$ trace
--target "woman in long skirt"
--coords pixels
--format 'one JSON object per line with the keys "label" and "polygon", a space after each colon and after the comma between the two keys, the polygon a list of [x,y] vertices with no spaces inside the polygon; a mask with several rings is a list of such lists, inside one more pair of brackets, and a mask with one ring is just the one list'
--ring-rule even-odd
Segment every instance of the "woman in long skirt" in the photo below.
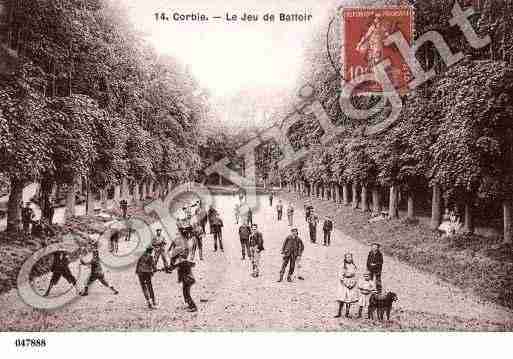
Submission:
{"label": "woman in long skirt", "polygon": [[338,276],[338,293],[337,300],[339,304],[338,314],[334,317],[338,318],[341,317],[344,305],[346,305],[346,309],[345,316],[349,319],[350,308],[351,304],[358,302],[359,298],[356,275],[357,271],[357,268],[353,260],[353,255],[350,253],[346,253],[344,258],[344,262]]}

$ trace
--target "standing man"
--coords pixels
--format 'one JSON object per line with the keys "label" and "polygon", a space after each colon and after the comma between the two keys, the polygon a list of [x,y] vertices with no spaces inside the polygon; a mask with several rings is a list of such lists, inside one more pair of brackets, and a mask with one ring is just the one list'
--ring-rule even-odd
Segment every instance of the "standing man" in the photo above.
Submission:
{"label": "standing man", "polygon": [[164,269],[168,267],[168,263],[167,258],[165,254],[166,241],[162,235],[161,236],[162,231],[159,227],[156,231],[156,236],[153,237],[151,245],[152,245],[153,249],[155,266],[157,267],[159,258],[162,257],[162,258],[164,265]]}
{"label": "standing man", "polygon": [[240,205],[241,204],[237,203],[235,205],[234,211],[236,222],[237,225],[239,223],[240,211]]}
{"label": "standing man", "polygon": [[71,272],[69,265],[69,260],[67,252],[63,251],[58,251],[54,253],[53,259],[53,263],[51,269],[52,275],[49,286],[45,293],[43,294],[44,298],[48,296],[53,286],[57,284],[61,277],[62,277],[69,283],[73,285],[78,292],[76,285],[77,283],[75,278]]}
{"label": "standing man", "polygon": [[289,203],[287,210],[288,225],[291,226],[293,225],[293,222],[294,208],[292,204],[293,203]]}
{"label": "standing man", "polygon": [[199,258],[202,262],[203,258],[203,238],[205,235],[205,233],[199,219],[195,220],[197,221],[193,221],[193,228],[192,232],[193,238],[192,237],[193,242],[191,250],[191,260],[194,261],[196,250],[200,251],[199,252]]}
{"label": "standing man", "polygon": [[221,252],[224,252],[222,240],[222,231],[223,223],[219,215],[217,215],[212,219],[211,224],[210,224],[214,239],[214,252],[217,252],[218,242],[219,240],[219,245]]}
{"label": "standing man", "polygon": [[309,232],[310,236],[310,240],[312,243],[316,243],[316,234],[317,230],[318,218],[315,214],[313,208],[312,209],[308,218]]}
{"label": "standing man", "polygon": [[380,250],[380,245],[376,243],[372,243],[371,250],[368,255],[367,262],[367,267],[370,277],[370,281],[375,279],[376,289],[380,294],[382,290],[381,273],[382,275],[383,256]]}
{"label": "standing man", "polygon": [[278,205],[276,207],[277,213],[277,217],[278,221],[281,221],[283,212],[283,207],[282,200],[279,200]]}
{"label": "standing man", "polygon": [[152,253],[154,249],[150,246],[146,248],[144,253],[137,262],[136,269],[136,273],[139,279],[141,287],[149,309],[152,309],[157,306],[153,288],[152,281],[153,274],[157,271],[154,259]]}
{"label": "standing man", "polygon": [[127,216],[128,203],[126,199],[122,199],[120,202],[120,207],[122,211],[122,214],[123,218],[126,218]]}
{"label": "standing man", "polygon": [[307,223],[314,209],[312,205],[305,205],[305,220]]}
{"label": "standing man", "polygon": [[210,233],[213,234],[212,225],[212,223],[214,219],[217,215],[218,214],[215,208],[211,205],[209,208],[207,215],[208,220],[210,229]]}
{"label": "standing man", "polygon": [[329,246],[330,244],[331,237],[331,233],[333,229],[333,223],[329,217],[326,217],[323,224],[323,235],[324,233],[323,241],[323,245],[325,246]]}
{"label": "standing man", "polygon": [[205,232],[206,234],[206,224],[208,220],[208,215],[206,211],[202,205],[200,203],[197,213],[198,220],[202,228],[204,234]]}
{"label": "standing man", "polygon": [[259,277],[259,272],[261,252],[264,250],[264,245],[262,233],[257,230],[257,224],[252,224],[251,230],[251,234],[249,238],[249,246],[251,261],[251,266],[252,272],[251,274],[253,278]]}
{"label": "standing man", "polygon": [[35,215],[34,212],[30,206],[30,202],[26,202],[24,207],[22,207],[21,214],[23,231],[28,234],[30,234],[30,225]]}
{"label": "standing man", "polygon": [[87,265],[91,267],[90,275],[87,281],[83,291],[80,295],[83,296],[88,296],[88,287],[97,280],[106,287],[110,288],[116,296],[119,292],[115,288],[106,281],[100,261],[98,249],[94,247],[92,254],[92,258],[90,262],[86,262],[81,259],[80,261],[82,265]]}
{"label": "standing man", "polygon": [[293,228],[290,235],[287,236],[284,242],[281,252],[283,256],[283,262],[278,282],[282,282],[287,265],[289,265],[289,269],[287,279],[288,282],[292,282],[292,276],[294,272],[295,265],[297,257],[301,255],[304,249],[304,246],[298,235],[298,231],[297,228]]}
{"label": "standing man", "polygon": [[269,195],[269,201],[271,208],[272,206],[272,204],[274,196],[273,192],[271,191]]}
{"label": "standing man", "polygon": [[245,221],[239,228],[239,235],[241,244],[242,256],[242,260],[245,260],[246,252],[247,252],[249,258],[251,255],[250,256],[249,238],[251,234],[251,227]]}

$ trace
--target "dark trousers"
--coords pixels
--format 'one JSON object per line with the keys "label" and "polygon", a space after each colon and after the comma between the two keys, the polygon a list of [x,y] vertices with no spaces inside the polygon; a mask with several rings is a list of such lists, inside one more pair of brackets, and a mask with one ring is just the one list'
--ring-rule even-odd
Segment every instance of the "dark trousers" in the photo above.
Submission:
{"label": "dark trousers", "polygon": [[192,245],[191,252],[191,256],[193,260],[195,257],[196,250],[200,251],[199,252],[199,258],[202,259],[203,259],[203,250],[202,252],[203,246],[202,247],[203,241],[203,237],[201,236],[196,236],[191,240],[194,240],[193,247]]}
{"label": "dark trousers", "polygon": [[152,282],[152,273],[139,273],[138,275],[140,283],[144,296],[146,300],[150,300],[151,299],[154,303],[155,299],[154,292]]}
{"label": "dark trousers", "polygon": [[28,221],[23,221],[22,225],[23,229],[24,232],[26,233],[30,233],[30,223],[32,222]]}
{"label": "dark trousers", "polygon": [[309,225],[309,229],[310,239],[312,243],[315,243],[316,241],[316,226],[313,226]]}
{"label": "dark trousers", "polygon": [[271,197],[269,200],[270,206],[272,206],[273,199]]}
{"label": "dark trousers", "polygon": [[196,308],[196,305],[193,300],[191,296],[191,290],[192,284],[187,284],[183,283],[183,295],[185,303],[190,307],[188,308]]}
{"label": "dark trousers", "polygon": [[382,290],[381,271],[377,272],[378,271],[369,271],[370,275],[370,280],[374,280],[375,278],[376,288],[378,292],[379,292],[383,291]]}
{"label": "dark trousers", "polygon": [[123,218],[126,218],[127,216],[127,208],[122,208],[122,214]]}
{"label": "dark trousers", "polygon": [[286,270],[287,265],[289,265],[288,278],[289,278],[293,275],[295,267],[296,257],[295,255],[289,255],[283,257],[283,261],[282,266],[280,273],[280,278],[283,278],[283,276]]}
{"label": "dark trousers", "polygon": [[213,233],[214,239],[214,250],[217,250],[218,246],[218,240],[219,242],[219,246],[222,251],[225,249],[223,249],[222,236],[222,232],[218,231],[216,231]]}
{"label": "dark trousers", "polygon": [[52,286],[56,284],[57,284],[61,277],[63,277],[66,281],[74,286],[76,285],[76,280],[75,278],[68,267],[64,268],[55,270],[52,274],[52,276],[50,282]]}
{"label": "dark trousers", "polygon": [[330,245],[331,235],[331,230],[324,230],[324,245],[328,245],[328,246]]}
{"label": "dark trousers", "polygon": [[241,237],[240,241],[241,243],[242,257],[244,260],[247,252],[249,258],[250,254],[250,250],[249,243],[249,239],[242,239]]}
{"label": "dark trousers", "polygon": [[278,220],[281,220],[282,218],[282,214],[283,212],[282,211],[278,211],[277,214]]}

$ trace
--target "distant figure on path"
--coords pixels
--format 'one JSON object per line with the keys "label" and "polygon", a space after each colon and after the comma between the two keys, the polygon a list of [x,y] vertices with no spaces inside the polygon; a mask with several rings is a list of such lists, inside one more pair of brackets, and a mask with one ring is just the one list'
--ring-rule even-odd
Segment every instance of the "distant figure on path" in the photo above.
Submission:
{"label": "distant figure on path", "polygon": [[305,205],[305,220],[307,223],[309,219],[314,210],[314,207],[311,205]]}
{"label": "distant figure on path", "polygon": [[272,191],[271,191],[269,195],[269,201],[271,208],[272,206],[274,195]]}
{"label": "distant figure on path", "polygon": [[261,253],[264,249],[264,243],[262,233],[257,230],[257,224],[252,224],[251,230],[251,234],[249,239],[249,243],[251,262],[251,268],[252,272],[251,275],[256,278],[260,276],[260,265]]}
{"label": "distant figure on path", "polygon": [[293,224],[294,208],[292,204],[293,203],[289,203],[288,207],[287,208],[287,213],[288,225],[290,226],[294,225]]}
{"label": "distant figure on path", "polygon": [[212,219],[211,224],[210,224],[214,239],[214,252],[216,252],[218,247],[218,241],[219,243],[219,247],[222,253],[224,251],[222,239],[222,234],[223,222],[219,216],[219,214]]}
{"label": "distant figure on path", "polygon": [[91,267],[91,272],[83,291],[80,295],[84,296],[88,296],[88,290],[89,286],[97,280],[106,287],[110,288],[116,296],[119,292],[115,288],[106,281],[101,264],[99,256],[98,248],[94,248],[92,254],[92,258],[90,262],[86,262],[81,259],[80,262],[82,265],[86,265]]}
{"label": "distant figure on path", "polygon": [[146,248],[146,249],[143,255],[138,259],[136,267],[136,273],[139,279],[140,284],[145,298],[149,309],[153,309],[157,305],[154,293],[152,282],[152,278],[154,274],[157,270],[153,256],[153,248],[150,246]]}
{"label": "distant figure on path", "polygon": [[341,317],[344,305],[345,303],[346,307],[345,317],[349,318],[351,304],[359,301],[359,296],[356,277],[357,268],[353,261],[353,255],[350,253],[346,253],[344,258],[344,262],[342,267],[338,275],[338,294],[337,301],[339,302],[339,306],[338,313],[335,318]]}
{"label": "distant figure on path", "polygon": [[323,224],[323,233],[324,235],[323,240],[323,244],[324,246],[328,246],[330,245],[331,237],[331,233],[333,229],[333,223],[329,217],[326,217]]}
{"label": "distant figure on path", "polygon": [[193,226],[192,235],[192,244],[190,253],[190,257],[193,262],[195,258],[196,249],[197,250],[199,251],[199,258],[202,262],[203,258],[203,239],[205,235],[205,233],[199,219],[196,216],[196,220],[193,221],[193,223],[192,228]]}
{"label": "distant figure on path", "polygon": [[310,240],[312,243],[316,243],[317,226],[318,222],[319,221],[317,216],[315,214],[313,208],[312,209],[308,218],[308,224],[309,228]]}
{"label": "distant figure on path", "polygon": [[212,206],[210,206],[207,215],[210,229],[210,233],[213,234],[212,227],[212,222],[213,220],[218,214],[217,210]]}
{"label": "distant figure on path", "polygon": [[26,202],[24,207],[22,207],[21,214],[22,223],[23,231],[28,234],[30,234],[30,226],[35,216],[33,209],[30,206],[30,202]]}
{"label": "distant figure on path", "polygon": [[122,214],[123,218],[126,218],[127,216],[128,203],[126,199],[122,199],[120,202],[120,207],[122,211]]}
{"label": "distant figure on path", "polygon": [[240,204],[238,203],[235,204],[234,213],[236,221],[236,225],[237,224],[239,223],[240,213]]}
{"label": "distant figure on path", "polygon": [[76,279],[71,272],[69,265],[70,264],[69,259],[67,252],[63,251],[58,251],[54,253],[52,266],[51,268],[52,276],[50,280],[49,287],[43,295],[45,297],[47,297],[54,285],[58,283],[61,277],[62,277],[69,283],[73,285],[78,293],[78,289],[76,286],[77,282]]}
{"label": "distant figure on path", "polygon": [[297,228],[293,228],[290,235],[287,236],[283,244],[281,252],[283,256],[283,261],[278,282],[282,281],[287,266],[288,264],[289,268],[287,279],[288,282],[292,282],[292,276],[294,272],[297,257],[302,255],[304,248],[303,243],[299,237]]}
{"label": "distant figure on path", "polygon": [[157,268],[158,264],[158,261],[161,257],[164,264],[165,269],[168,265],[168,261],[165,252],[166,242],[165,238],[161,235],[162,231],[163,230],[159,228],[157,229],[156,230],[156,235],[153,237],[151,245],[152,245],[153,249],[155,265]]}
{"label": "distant figure on path", "polygon": [[250,238],[251,232],[251,228],[247,223],[243,223],[239,228],[239,234],[241,246],[242,256],[242,260],[245,260],[246,254],[246,252],[250,258],[249,236]]}
{"label": "distant figure on path", "polygon": [[371,245],[371,250],[368,255],[367,262],[367,268],[369,272],[371,280],[375,280],[376,288],[380,294],[382,290],[382,285],[381,278],[383,262],[383,256],[379,249],[380,249],[379,244],[375,243]]}
{"label": "distant figure on path", "polygon": [[115,254],[118,253],[119,247],[119,241],[120,233],[118,230],[114,230],[111,235],[110,238],[110,249],[111,253]]}
{"label": "distant figure on path", "polygon": [[277,220],[280,221],[282,220],[283,211],[283,207],[282,200],[279,200],[279,201],[276,207],[277,213]]}

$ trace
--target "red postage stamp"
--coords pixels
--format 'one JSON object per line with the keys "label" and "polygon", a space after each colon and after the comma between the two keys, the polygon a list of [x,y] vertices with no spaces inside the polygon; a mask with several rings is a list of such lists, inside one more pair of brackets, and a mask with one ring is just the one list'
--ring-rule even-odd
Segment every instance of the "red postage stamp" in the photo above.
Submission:
{"label": "red postage stamp", "polygon": [[[411,79],[411,71],[395,45],[386,46],[384,41],[388,36],[400,31],[410,46],[413,40],[413,22],[414,17],[413,8],[409,6],[389,6],[385,7],[347,7],[342,9],[342,37],[343,41],[341,61],[344,71],[343,81],[352,81],[355,77],[374,72],[374,66],[386,59],[390,60],[391,64],[386,70],[389,78],[398,92],[404,95],[408,90],[408,83]],[[356,94],[369,93],[381,93],[382,89],[380,83],[373,81],[369,81],[358,86],[355,90]]]}

